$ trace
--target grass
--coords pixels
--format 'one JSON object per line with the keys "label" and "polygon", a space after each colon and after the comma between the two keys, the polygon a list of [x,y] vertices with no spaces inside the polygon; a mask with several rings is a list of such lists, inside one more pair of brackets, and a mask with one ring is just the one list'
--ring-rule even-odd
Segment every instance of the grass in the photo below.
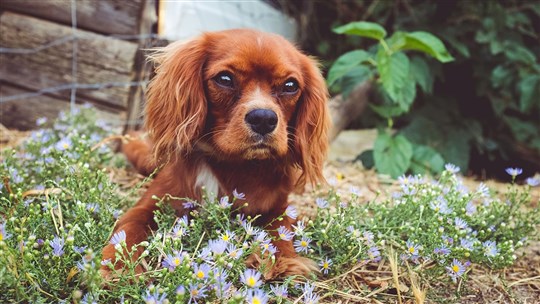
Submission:
{"label": "grass", "polygon": [[[540,216],[538,206],[531,208],[530,188],[537,182],[531,179],[528,186],[520,187],[510,183],[505,196],[495,196],[483,183],[477,189],[467,189],[457,173],[460,169],[450,165],[437,180],[420,176],[402,176],[399,181],[399,189],[388,199],[362,200],[356,188],[347,193],[317,189],[317,217],[300,219],[293,231],[283,231],[285,236],[292,234],[299,252],[320,264],[322,274],[308,278],[291,277],[279,282],[263,282],[263,269],[248,271],[243,262],[254,250],[273,251],[269,236],[251,224],[254,219],[231,215],[230,201],[242,199],[240,194],[201,202],[188,201],[195,207],[188,218],[176,218],[165,202],[168,198],[155,198],[162,207],[154,216],[159,227],[143,246],[147,249],[136,263],[127,262],[127,269],[112,282],[103,282],[98,271],[102,264],[113,266],[109,261],[101,261],[100,252],[110,237],[116,218],[136,200],[145,181],[128,186],[111,181],[110,175],[126,166],[125,160],[106,145],[110,136],[109,126],[97,119],[95,111],[89,107],[81,107],[71,115],[62,114],[55,122],[38,121],[42,129],[32,132],[28,139],[16,148],[3,151],[0,172],[3,182],[0,188],[0,286],[2,302],[147,303],[185,302],[266,303],[402,302],[413,301],[421,304],[426,298],[438,302],[458,301],[468,288],[471,273],[496,271],[512,265],[518,257],[516,251],[535,238]],[[140,263],[149,271],[136,276],[134,268]],[[117,248],[125,246],[121,235],[117,235]],[[295,217],[295,210],[291,209],[285,216]],[[119,258],[127,260],[118,249]]]}

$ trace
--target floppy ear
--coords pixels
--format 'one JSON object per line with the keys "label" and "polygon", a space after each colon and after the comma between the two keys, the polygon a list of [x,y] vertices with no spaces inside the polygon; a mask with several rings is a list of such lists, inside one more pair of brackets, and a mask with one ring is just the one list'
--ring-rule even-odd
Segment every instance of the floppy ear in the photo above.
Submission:
{"label": "floppy ear", "polygon": [[310,58],[305,57],[303,61],[304,87],[299,103],[297,107],[294,140],[295,159],[302,171],[296,186],[303,187],[306,183],[315,184],[318,182],[325,182],[322,172],[323,165],[328,147],[328,130],[330,126],[330,120],[327,103],[328,97],[327,87],[316,62]]}
{"label": "floppy ear", "polygon": [[155,76],[149,85],[147,93],[147,101],[145,111],[145,126],[154,145],[152,153],[155,160],[162,159],[175,154],[189,152],[193,147],[194,143],[203,131],[207,112],[207,104],[203,84],[203,68],[206,56],[204,44],[204,36],[187,42],[176,42],[158,50],[150,57],[157,65]]}

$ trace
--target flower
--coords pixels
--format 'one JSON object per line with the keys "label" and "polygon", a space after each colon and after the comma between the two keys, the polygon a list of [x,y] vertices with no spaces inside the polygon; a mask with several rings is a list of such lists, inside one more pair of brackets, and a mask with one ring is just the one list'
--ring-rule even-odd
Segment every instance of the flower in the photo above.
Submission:
{"label": "flower", "polygon": [[292,219],[296,219],[298,217],[298,213],[296,207],[290,205],[286,208],[285,213],[286,215]]}
{"label": "flower", "polygon": [[476,192],[478,194],[482,197],[488,197],[489,195],[489,189],[485,184],[481,182],[478,186]]}
{"label": "flower", "polygon": [[176,267],[177,267],[181,264],[183,260],[183,256],[182,255],[179,251],[175,251],[173,254],[170,254],[166,256],[162,263],[162,266],[169,269],[169,271],[174,271]]}
{"label": "flower", "polygon": [[279,298],[284,298],[288,296],[288,292],[287,287],[284,283],[283,285],[271,285],[270,287],[275,296]]}
{"label": "flower", "polygon": [[214,272],[214,276],[216,280],[216,281],[213,285],[213,287],[216,293],[216,296],[220,299],[226,298],[230,292],[231,286],[232,288],[232,283],[228,282],[227,279],[228,275],[227,272],[221,269],[215,269]]}
{"label": "flower", "polygon": [[322,209],[324,209],[328,208],[329,204],[328,201],[322,198],[317,198],[316,201],[317,206]]}
{"label": "flower", "polygon": [[255,289],[247,291],[246,298],[246,302],[249,304],[266,304],[268,301],[268,295],[262,290],[258,289]]}
{"label": "flower", "polygon": [[146,295],[143,295],[143,298],[146,304],[161,304],[166,303],[166,293],[160,294],[158,290],[157,289],[152,293],[148,290],[146,290]]}
{"label": "flower", "polygon": [[270,240],[265,240],[267,241],[262,242],[260,246],[262,250],[262,254],[263,254],[268,251],[270,255],[274,255],[277,251],[277,249],[273,244],[272,245]]}
{"label": "flower", "polygon": [[412,243],[414,242],[408,241],[406,242],[407,252],[407,253],[412,256],[418,256],[419,252],[419,245]]}
{"label": "flower", "polygon": [[254,228],[250,223],[246,221],[242,221],[242,224],[241,224],[245,231],[247,235],[253,235],[259,232],[258,228]]}
{"label": "flower", "polygon": [[62,256],[64,253],[63,247],[64,245],[64,239],[57,236],[50,242],[49,243],[53,250],[53,255],[56,256]]}
{"label": "flower", "polygon": [[237,199],[244,200],[245,198],[245,194],[243,193],[239,193],[235,188],[233,191],[233,196]]}
{"label": "flower", "polygon": [[303,236],[301,240],[296,240],[293,245],[297,253],[298,252],[302,252],[307,253],[308,251],[309,245],[311,241],[312,240],[305,236]]}
{"label": "flower", "polygon": [[454,258],[450,266],[447,266],[446,268],[450,277],[451,277],[454,282],[456,282],[458,278],[462,276],[465,272],[466,269],[463,263],[462,263],[458,260]]}
{"label": "flower", "polygon": [[306,227],[304,221],[299,221],[295,224],[297,225],[292,225],[293,229],[294,229],[294,233],[297,235],[302,235]]}
{"label": "flower", "polygon": [[475,240],[471,239],[467,239],[461,238],[460,241],[460,246],[465,249],[469,251],[472,251],[474,246]]}
{"label": "flower", "polygon": [[448,206],[448,202],[447,201],[444,197],[440,196],[434,201],[430,202],[430,207],[436,212],[438,212],[442,214],[448,214],[452,213],[453,209]]}
{"label": "flower", "polygon": [[261,273],[253,269],[246,269],[242,275],[241,273],[240,281],[248,287],[252,288],[258,287],[263,283],[260,281]]}
{"label": "flower", "polygon": [[222,196],[219,202],[219,206],[224,209],[226,209],[232,206],[234,204],[230,203],[229,202],[229,197],[227,196]]}
{"label": "flower", "polygon": [[100,209],[100,208],[99,204],[95,203],[90,203],[86,204],[86,210],[87,210],[93,213],[98,213]]}
{"label": "flower", "polygon": [[62,139],[55,144],[55,148],[60,151],[64,151],[71,148],[73,144],[70,138],[66,137]]}
{"label": "flower", "polygon": [[356,186],[351,186],[350,189],[351,194],[355,196],[360,196],[361,192],[360,192],[359,188],[355,187]]}
{"label": "flower", "polygon": [[464,230],[468,228],[468,225],[466,221],[460,218],[456,217],[454,221],[455,225],[458,230]]}
{"label": "flower", "polygon": [[195,303],[197,302],[196,300],[202,298],[203,298],[207,295],[205,293],[207,288],[196,283],[193,283],[189,285],[188,290],[189,288],[190,298],[189,303],[191,303],[191,301],[195,300]]}
{"label": "flower", "polygon": [[208,246],[213,254],[218,255],[223,253],[227,247],[228,244],[230,244],[226,241],[222,239],[217,239],[219,240],[209,240],[208,242]]}
{"label": "flower", "polygon": [[46,123],[48,119],[46,118],[48,117],[41,117],[37,119],[36,120],[36,124],[37,126],[41,126]]}
{"label": "flower", "polygon": [[12,235],[8,233],[7,232],[5,228],[6,224],[7,223],[2,222],[0,222],[0,241],[2,241],[9,238]]}
{"label": "flower", "polygon": [[195,202],[193,201],[186,201],[182,203],[184,208],[187,209],[191,209],[195,208]]}
{"label": "flower", "polygon": [[514,178],[522,173],[523,170],[520,168],[506,168],[505,172]]}
{"label": "flower", "polygon": [[457,166],[453,164],[452,164],[449,163],[445,165],[446,172],[447,171],[451,173],[451,174],[455,174],[459,172],[460,170],[461,169]]}
{"label": "flower", "polygon": [[314,291],[314,286],[308,283],[305,283],[302,289],[303,297],[302,296],[303,302],[303,303],[308,304],[314,304],[318,303],[319,299],[319,297]]}
{"label": "flower", "polygon": [[194,267],[194,272],[195,276],[199,279],[206,279],[208,278],[208,274],[211,269],[210,265],[206,264],[207,263],[203,263],[201,264],[195,264]]}
{"label": "flower", "polygon": [[221,235],[221,239],[226,242],[228,242],[235,237],[235,233],[227,230],[226,232]]}
{"label": "flower", "polygon": [[109,243],[113,245],[116,245],[126,241],[126,234],[124,230],[121,230],[113,235],[110,240]]}
{"label": "flower", "polygon": [[498,254],[498,250],[497,245],[495,241],[487,241],[483,243],[483,247],[484,255],[487,257],[493,257],[497,255]]}
{"label": "flower", "polygon": [[73,250],[78,253],[81,254],[86,250],[87,246],[73,246]]}
{"label": "flower", "polygon": [[294,237],[294,233],[285,227],[284,226],[280,226],[277,230],[279,238],[282,240],[289,241]]}
{"label": "flower", "polygon": [[226,249],[228,256],[236,260],[237,260],[241,257],[243,253],[243,249],[242,248],[238,248],[233,244],[229,244]]}
{"label": "flower", "polygon": [[532,187],[536,187],[536,186],[540,185],[540,178],[536,178],[530,177],[526,179],[526,183],[530,186]]}
{"label": "flower", "polygon": [[373,246],[369,248],[367,253],[369,258],[374,262],[377,262],[381,260],[381,255],[379,250],[378,247],[374,246]]}
{"label": "flower", "polygon": [[476,207],[472,201],[469,201],[466,206],[466,215],[470,216],[476,213],[477,208]]}
{"label": "flower", "polygon": [[322,260],[319,264],[320,267],[322,268],[319,270],[325,274],[328,274],[329,269],[332,264],[332,260],[328,258],[325,258],[325,260]]}
{"label": "flower", "polygon": [[448,255],[452,252],[451,251],[445,244],[443,244],[439,247],[436,247],[434,250],[434,254],[447,255]]}

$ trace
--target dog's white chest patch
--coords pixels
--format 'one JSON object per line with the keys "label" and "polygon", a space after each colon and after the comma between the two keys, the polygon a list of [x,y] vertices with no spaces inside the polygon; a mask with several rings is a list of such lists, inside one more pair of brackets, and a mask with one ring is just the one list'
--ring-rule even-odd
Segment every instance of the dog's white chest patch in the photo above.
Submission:
{"label": "dog's white chest patch", "polygon": [[217,178],[213,173],[207,164],[203,163],[199,168],[195,184],[195,187],[201,189],[201,191],[205,191],[209,198],[213,200],[218,196],[219,192],[219,182]]}

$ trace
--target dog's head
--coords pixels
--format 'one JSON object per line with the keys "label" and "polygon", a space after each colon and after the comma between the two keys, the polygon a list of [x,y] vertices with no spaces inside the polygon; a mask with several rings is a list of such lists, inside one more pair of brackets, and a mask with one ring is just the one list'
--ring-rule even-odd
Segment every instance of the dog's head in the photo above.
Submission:
{"label": "dog's head", "polygon": [[195,147],[218,158],[240,161],[258,159],[276,159],[293,162],[303,170],[298,184],[322,180],[322,166],[327,148],[327,131],[329,124],[327,105],[327,89],[316,63],[310,58],[299,51],[285,39],[277,35],[252,30],[242,29],[206,33],[193,40],[174,43],[158,51],[153,57],[157,64],[156,75],[149,86],[146,110],[146,126],[154,142],[154,156],[159,159],[172,154],[181,155],[191,152]]}

